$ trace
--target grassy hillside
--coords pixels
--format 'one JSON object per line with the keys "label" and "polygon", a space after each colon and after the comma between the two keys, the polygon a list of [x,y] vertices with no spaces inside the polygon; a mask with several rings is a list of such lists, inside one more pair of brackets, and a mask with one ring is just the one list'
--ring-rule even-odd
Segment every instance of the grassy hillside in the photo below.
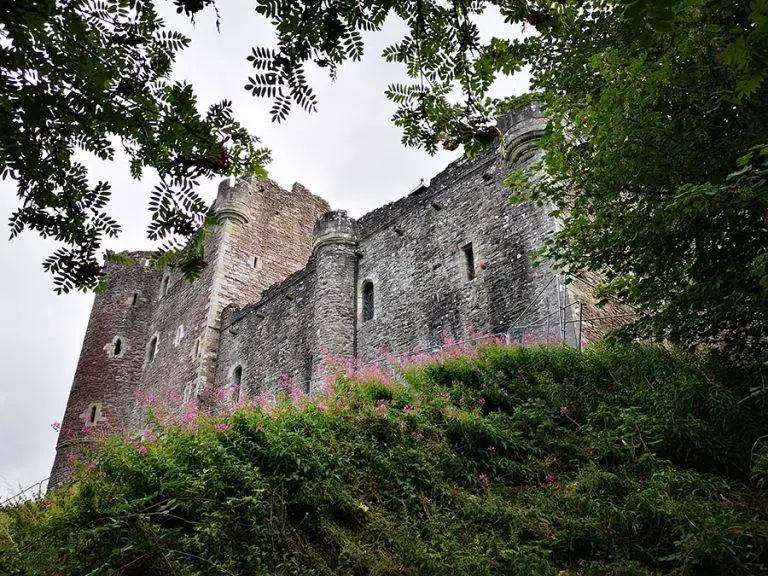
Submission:
{"label": "grassy hillside", "polygon": [[184,416],[170,425],[155,413],[153,429],[134,439],[111,438],[100,460],[82,466],[79,483],[43,501],[8,512],[0,527],[0,574],[354,575],[395,574],[542,575],[755,574],[768,572],[768,496],[765,491],[767,453],[761,436],[768,433],[764,394],[749,395],[761,384],[760,371],[734,368],[652,348],[598,346],[582,353],[562,348],[518,349],[487,347],[445,360],[414,364],[392,379],[373,369],[342,377],[325,395],[270,407],[242,407],[223,417]]}

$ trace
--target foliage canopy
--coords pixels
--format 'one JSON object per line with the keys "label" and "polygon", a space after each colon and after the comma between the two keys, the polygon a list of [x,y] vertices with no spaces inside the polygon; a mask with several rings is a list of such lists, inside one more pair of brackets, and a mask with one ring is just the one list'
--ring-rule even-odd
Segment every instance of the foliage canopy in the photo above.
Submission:
{"label": "foliage canopy", "polygon": [[400,378],[375,377],[370,373],[340,381],[326,394],[294,404],[240,408],[223,418],[201,417],[165,425],[159,420],[140,436],[112,439],[97,462],[84,465],[78,483],[39,502],[6,512],[0,527],[0,571],[9,575],[66,574],[317,574],[494,574],[547,575],[758,574],[768,569],[767,428],[764,395],[746,398],[750,385],[761,382],[758,371],[725,370],[721,364],[653,348],[600,346],[581,353],[566,348],[514,349],[491,347],[405,370]]}
{"label": "foliage canopy", "polygon": [[230,102],[222,101],[200,114],[192,86],[168,79],[176,54],[190,42],[182,34],[167,29],[152,3],[133,0],[3,0],[0,11],[0,176],[16,181],[20,205],[10,219],[12,237],[28,228],[64,244],[43,264],[52,273],[57,292],[97,287],[101,275],[100,250],[103,237],[118,235],[119,223],[104,210],[111,193],[109,182],[89,183],[87,169],[76,153],[83,150],[105,160],[113,160],[116,147],[120,145],[130,158],[131,174],[138,179],[147,167],[156,170],[160,180],[151,195],[152,222],[148,231],[150,239],[164,241],[165,260],[179,256],[182,269],[191,278],[200,272],[204,231],[213,221],[195,188],[200,179],[216,175],[263,174],[268,155],[233,117]]}
{"label": "foliage canopy", "polygon": [[[550,120],[543,142],[542,179],[516,173],[509,179],[518,199],[538,201],[550,207],[563,224],[541,253],[573,276],[589,270],[604,275],[602,293],[632,305],[640,316],[633,329],[689,344],[708,342],[764,350],[768,321],[768,81],[768,0],[365,0],[252,0],[256,11],[271,21],[277,33],[277,47],[255,46],[248,58],[254,69],[245,87],[256,96],[271,98],[273,120],[284,120],[293,106],[313,111],[318,103],[305,74],[309,64],[327,69],[333,78],[344,61],[362,59],[365,33],[380,30],[389,14],[403,19],[409,32],[382,54],[387,61],[405,64],[413,84],[388,86],[387,95],[398,106],[393,121],[403,128],[403,143],[434,150],[464,145],[469,154],[495,141],[494,119],[501,111],[534,98],[543,100]],[[115,138],[128,150],[136,176],[146,166],[158,169],[162,181],[153,198],[152,238],[196,235],[180,256],[190,278],[200,271],[205,225],[212,221],[193,189],[199,178],[218,174],[259,173],[267,156],[234,120],[226,102],[199,116],[191,87],[167,82],[174,55],[188,40],[164,28],[150,3],[131,0],[48,0],[44,2],[11,2],[0,19],[2,75],[0,142],[4,174],[17,179],[22,206],[11,221],[14,235],[27,226],[66,243],[47,263],[61,290],[94,286],[99,270],[96,255],[102,234],[117,234],[117,224],[102,210],[110,192],[106,182],[89,188],[84,167],[71,156],[78,147],[110,159]],[[499,75],[512,74],[526,67],[532,72],[531,94],[523,98],[489,98],[489,88]],[[507,24],[525,26],[533,33],[517,38],[483,38],[477,19],[490,8],[497,11]],[[216,6],[214,0],[174,0],[177,10],[191,16]]]}

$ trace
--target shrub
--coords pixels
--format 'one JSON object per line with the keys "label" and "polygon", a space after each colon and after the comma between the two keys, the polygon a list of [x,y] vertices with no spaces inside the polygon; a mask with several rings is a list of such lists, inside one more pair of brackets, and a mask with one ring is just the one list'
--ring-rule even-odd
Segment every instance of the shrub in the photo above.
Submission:
{"label": "shrub", "polygon": [[753,370],[731,366],[727,371],[710,360],[643,346],[604,345],[580,353],[566,348],[480,347],[471,354],[407,367],[394,378],[341,376],[324,395],[291,403],[240,408],[223,417],[203,417],[166,425],[156,418],[147,442],[113,437],[106,441],[95,465],[82,467],[76,482],[41,501],[10,510],[0,522],[0,570],[12,574],[227,574],[350,574],[487,574],[558,575],[744,574],[768,571],[768,501],[764,489],[768,457],[760,440],[768,425],[761,398],[747,396],[760,376]]}

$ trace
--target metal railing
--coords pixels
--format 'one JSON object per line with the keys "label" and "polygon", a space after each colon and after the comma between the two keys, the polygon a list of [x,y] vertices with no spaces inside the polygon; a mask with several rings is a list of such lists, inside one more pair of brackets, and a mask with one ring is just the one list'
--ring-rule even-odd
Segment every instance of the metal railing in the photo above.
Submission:
{"label": "metal railing", "polygon": [[0,501],[0,509],[15,507],[29,501],[37,501],[42,499],[46,494],[49,478],[46,478],[25,488],[16,494]]}

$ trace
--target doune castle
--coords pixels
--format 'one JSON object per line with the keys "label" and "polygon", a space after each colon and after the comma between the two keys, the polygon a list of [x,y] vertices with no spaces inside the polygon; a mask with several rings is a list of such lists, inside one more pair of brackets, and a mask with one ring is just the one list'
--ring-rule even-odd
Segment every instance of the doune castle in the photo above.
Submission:
{"label": "doune castle", "polygon": [[147,254],[134,253],[134,265],[107,264],[108,290],[95,297],[62,427],[51,477],[52,487],[67,479],[67,456],[75,450],[82,427],[97,426],[106,419],[119,428],[140,427],[143,414],[134,392],[195,398],[205,390],[236,386],[240,394],[257,394],[280,386],[285,379],[310,392],[320,383],[326,353],[370,362],[386,350],[393,354],[433,348],[445,339],[465,340],[474,329],[500,335],[523,316],[546,316],[565,308],[563,302],[583,297],[555,281],[547,266],[532,267],[530,254],[556,224],[545,209],[531,204],[511,204],[503,180],[512,169],[533,164],[539,157],[536,145],[545,124],[536,104],[500,120],[504,147],[497,146],[474,160],[460,159],[406,197],[354,220],[296,183],[289,192],[271,181],[246,178],[221,183],[214,206],[221,223],[205,245],[207,265],[200,279],[190,284],[173,268],[159,270],[147,265]]}

